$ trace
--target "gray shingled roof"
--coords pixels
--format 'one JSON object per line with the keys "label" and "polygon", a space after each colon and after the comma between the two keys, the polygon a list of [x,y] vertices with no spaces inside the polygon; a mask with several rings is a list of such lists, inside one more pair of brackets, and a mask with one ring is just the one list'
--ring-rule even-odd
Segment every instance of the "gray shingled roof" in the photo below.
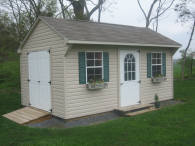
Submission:
{"label": "gray shingled roof", "polygon": [[180,44],[164,36],[149,29],[148,29],[141,27],[128,26],[124,25],[120,25],[104,23],[98,23],[83,21],[75,21],[60,19],[56,19],[48,17],[40,17],[40,19],[47,23],[50,26],[59,34],[70,41],[89,42],[100,42],[103,44],[107,42],[115,44],[118,43],[123,44],[121,43],[128,44],[141,44],[141,46],[147,45],[148,47],[149,45],[156,46],[163,46],[178,47],[182,46]]}

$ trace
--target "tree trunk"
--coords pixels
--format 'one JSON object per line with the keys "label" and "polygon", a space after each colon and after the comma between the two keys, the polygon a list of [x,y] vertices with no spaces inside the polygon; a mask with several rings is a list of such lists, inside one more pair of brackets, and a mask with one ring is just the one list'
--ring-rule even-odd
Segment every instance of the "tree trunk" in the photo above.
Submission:
{"label": "tree trunk", "polygon": [[101,4],[98,10],[98,21],[100,24],[101,19],[102,7],[102,6]]}
{"label": "tree trunk", "polygon": [[64,10],[64,7],[63,0],[59,0],[59,1],[61,8],[63,19],[67,18],[66,17]]}
{"label": "tree trunk", "polygon": [[190,38],[188,42],[188,44],[184,52],[184,56],[181,70],[182,72],[181,73],[181,77],[183,81],[184,79],[185,72],[185,68],[186,58],[187,52],[191,44],[193,35],[194,34],[195,26],[195,18],[193,24],[193,25],[191,33]]}
{"label": "tree trunk", "polygon": [[193,58],[191,58],[190,71],[190,75],[192,78],[193,68]]}

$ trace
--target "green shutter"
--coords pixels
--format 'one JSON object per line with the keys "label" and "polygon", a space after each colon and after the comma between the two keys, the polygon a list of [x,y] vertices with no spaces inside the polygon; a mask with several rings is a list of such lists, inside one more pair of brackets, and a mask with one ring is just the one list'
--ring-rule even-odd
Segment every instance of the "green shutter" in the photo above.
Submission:
{"label": "green shutter", "polygon": [[104,65],[103,63],[104,69],[104,80],[105,82],[109,82],[109,56],[108,52],[104,52],[103,55],[103,61]]}
{"label": "green shutter", "polygon": [[85,52],[79,52],[79,61],[78,59],[79,63],[79,83],[82,84],[86,84],[86,72],[85,57]]}
{"label": "green shutter", "polygon": [[152,75],[151,70],[151,60],[152,54],[151,53],[147,53],[147,77],[150,78],[151,78]]}
{"label": "green shutter", "polygon": [[162,72],[163,76],[166,76],[166,53],[162,53]]}

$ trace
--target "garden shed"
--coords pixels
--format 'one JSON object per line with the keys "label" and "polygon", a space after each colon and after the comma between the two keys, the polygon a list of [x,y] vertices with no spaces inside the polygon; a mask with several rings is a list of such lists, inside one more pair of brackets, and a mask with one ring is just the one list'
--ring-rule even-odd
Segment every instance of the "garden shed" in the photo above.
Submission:
{"label": "garden shed", "polygon": [[21,97],[22,105],[26,106],[30,106],[50,112],[53,115],[65,119],[69,119],[107,112],[122,108],[154,102],[154,97],[156,93],[160,100],[168,100],[173,98],[173,62],[172,58],[177,49],[182,45],[158,33],[146,28],[112,24],[81,21],[75,21],[45,17],[39,17],[33,26],[18,50],[20,54],[21,80]]}

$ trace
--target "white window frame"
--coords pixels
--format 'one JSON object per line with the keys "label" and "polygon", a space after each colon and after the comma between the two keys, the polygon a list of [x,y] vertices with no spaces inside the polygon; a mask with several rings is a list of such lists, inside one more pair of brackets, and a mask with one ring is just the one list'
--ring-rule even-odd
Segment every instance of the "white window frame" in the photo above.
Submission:
{"label": "white window frame", "polygon": [[[103,55],[103,51],[85,51],[85,59],[86,73],[86,82],[88,85],[88,80],[87,82],[88,78],[87,69],[90,68],[95,68],[93,69],[98,68],[102,68],[102,81],[104,78],[104,64]],[[102,53],[102,60],[101,58],[102,62],[102,65],[101,66],[87,66],[87,53]],[[93,60],[99,60],[97,59],[93,58],[95,59]],[[95,65],[95,63],[93,64]]]}
{"label": "white window frame", "polygon": [[[153,69],[152,71],[153,66],[161,66],[161,76],[163,73],[163,67],[162,60],[163,60],[162,56],[162,52],[152,52],[151,55],[151,75],[153,78]],[[153,64],[152,62],[153,58],[153,54],[156,54],[159,53],[161,54],[161,58],[160,58],[161,60],[161,64]],[[158,59],[157,57],[156,59]]]}

